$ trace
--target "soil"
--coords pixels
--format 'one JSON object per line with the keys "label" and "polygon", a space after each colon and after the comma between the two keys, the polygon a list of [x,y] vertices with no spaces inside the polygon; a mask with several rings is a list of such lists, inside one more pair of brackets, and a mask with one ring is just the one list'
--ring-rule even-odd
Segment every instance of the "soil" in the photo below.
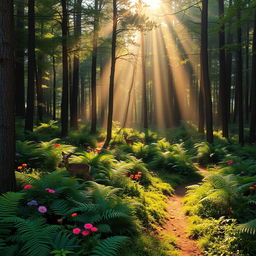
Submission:
{"label": "soil", "polygon": [[180,251],[180,256],[202,256],[203,254],[197,246],[195,241],[189,237],[187,232],[188,222],[188,217],[184,214],[183,209],[183,199],[185,195],[187,186],[192,184],[188,184],[186,185],[182,185],[176,188],[174,196],[169,198],[168,203],[168,216],[167,221],[163,228],[158,235],[163,236],[169,234],[174,235],[177,239],[177,246]]}

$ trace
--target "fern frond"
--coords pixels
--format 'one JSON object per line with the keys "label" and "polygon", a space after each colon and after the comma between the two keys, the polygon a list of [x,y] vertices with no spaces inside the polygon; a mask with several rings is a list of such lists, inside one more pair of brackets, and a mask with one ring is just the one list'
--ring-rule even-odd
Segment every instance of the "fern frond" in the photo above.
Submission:
{"label": "fern frond", "polygon": [[0,197],[0,218],[14,216],[16,215],[18,208],[19,201],[23,198],[24,194],[24,193],[7,192],[1,196]]}
{"label": "fern frond", "polygon": [[245,233],[252,235],[256,235],[256,219],[253,220],[246,223],[242,224],[239,225],[238,228],[240,232]]}
{"label": "fern frond", "polygon": [[93,250],[91,256],[117,256],[119,255],[119,251],[122,246],[128,239],[128,237],[124,236],[115,236],[103,240],[99,242],[99,243]]}

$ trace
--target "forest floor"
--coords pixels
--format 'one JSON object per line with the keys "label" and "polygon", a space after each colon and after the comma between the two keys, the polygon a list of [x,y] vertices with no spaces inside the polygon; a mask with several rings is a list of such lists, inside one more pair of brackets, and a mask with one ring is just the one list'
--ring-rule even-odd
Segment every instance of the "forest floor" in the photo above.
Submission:
{"label": "forest floor", "polygon": [[186,187],[193,184],[188,184],[186,185],[182,185],[176,188],[174,195],[169,198],[167,211],[168,215],[166,224],[164,225],[162,230],[159,231],[159,237],[163,237],[171,234],[177,238],[177,247],[180,251],[180,256],[202,256],[203,254],[197,246],[195,241],[189,237],[186,230],[187,230],[189,224],[188,217],[184,214],[183,209],[183,202],[182,202],[186,192]]}
{"label": "forest floor", "polygon": [[[176,244],[178,249],[180,250],[180,256],[203,256],[203,254],[196,244],[196,241],[192,239],[188,236],[187,230],[189,225],[189,221],[183,210],[183,200],[185,196],[188,186],[193,185],[198,183],[191,183],[189,184],[184,184],[177,187],[175,191],[173,196],[171,196],[168,200],[167,217],[167,221],[161,230],[159,230],[159,237],[163,237],[170,234],[177,238]],[[204,177],[209,170],[201,167],[196,166],[197,169]]]}

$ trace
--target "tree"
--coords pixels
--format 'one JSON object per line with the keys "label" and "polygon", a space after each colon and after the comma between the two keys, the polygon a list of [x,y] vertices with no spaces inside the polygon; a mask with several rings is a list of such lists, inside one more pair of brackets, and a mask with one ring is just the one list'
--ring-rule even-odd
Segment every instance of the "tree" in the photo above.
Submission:
{"label": "tree", "polygon": [[206,132],[206,137],[208,142],[211,143],[213,142],[213,127],[212,110],[212,106],[211,91],[209,75],[208,53],[208,0],[203,0],[202,3],[202,11],[201,32],[201,85],[203,89],[205,106],[205,110]]}
{"label": "tree", "polygon": [[0,106],[0,172],[1,179],[0,180],[0,193],[2,193],[15,190],[15,175],[14,171],[15,147],[15,104],[14,102],[15,98],[14,91],[15,93],[14,80],[14,64],[13,29],[13,1],[9,0],[1,0],[0,3],[0,59],[1,63],[0,68],[0,93],[1,97]]}
{"label": "tree", "polygon": [[244,126],[243,105],[243,67],[242,46],[242,30],[240,22],[241,20],[241,3],[242,2],[238,1],[236,2],[237,6],[237,19],[238,23],[237,28],[237,42],[238,46],[237,50],[237,54],[236,65],[237,63],[236,69],[237,81],[236,86],[237,98],[237,102],[239,121],[239,142],[242,146],[244,143]]}
{"label": "tree", "polygon": [[25,4],[24,0],[21,0],[17,2],[17,7],[16,30],[16,34],[17,38],[16,38],[15,69],[15,79],[16,77],[15,85],[15,89],[16,115],[24,118],[25,114],[25,92],[24,69],[25,47],[25,40],[24,35],[25,29],[24,14]]}
{"label": "tree", "polygon": [[62,80],[63,78],[62,84],[63,82],[62,91],[61,112],[61,136],[63,137],[67,136],[68,132],[68,92],[69,88],[68,83],[68,50],[67,46],[68,30],[68,18],[67,5],[67,1],[65,0],[61,0],[62,10],[62,21],[61,25],[62,29]]}
{"label": "tree", "polygon": [[25,130],[29,131],[33,131],[34,113],[35,88],[35,63],[36,65],[35,56],[35,0],[29,0],[28,3],[28,78],[27,99],[27,105],[25,123]]}
{"label": "tree", "polygon": [[107,148],[109,144],[112,137],[112,123],[113,117],[114,97],[114,81],[115,77],[116,61],[116,53],[117,33],[118,18],[117,5],[117,0],[113,0],[113,21],[112,37],[111,64],[111,71],[110,75],[109,92],[109,98],[108,111],[107,130],[107,135],[106,140],[104,144],[104,148]]}
{"label": "tree", "polygon": [[255,10],[254,19],[254,26],[253,37],[252,56],[252,68],[251,91],[251,98],[253,99],[251,102],[251,112],[250,131],[250,142],[253,143],[256,141],[256,82],[255,78],[256,68],[256,12]]}
{"label": "tree", "polygon": [[225,48],[225,26],[222,19],[223,19],[224,15],[224,0],[218,0],[219,8],[219,19],[220,23],[219,38],[219,106],[220,116],[222,127],[222,133],[225,138],[228,138],[228,103],[229,105],[228,96],[226,74],[226,52],[224,46]]}
{"label": "tree", "polygon": [[75,23],[75,27],[74,34],[76,42],[76,47],[74,55],[73,64],[73,82],[71,98],[70,106],[71,104],[70,113],[70,124],[72,129],[77,130],[78,128],[78,100],[79,84],[80,64],[80,47],[81,27],[81,15],[82,9],[81,11],[82,5],[82,0],[77,0],[75,3]]}

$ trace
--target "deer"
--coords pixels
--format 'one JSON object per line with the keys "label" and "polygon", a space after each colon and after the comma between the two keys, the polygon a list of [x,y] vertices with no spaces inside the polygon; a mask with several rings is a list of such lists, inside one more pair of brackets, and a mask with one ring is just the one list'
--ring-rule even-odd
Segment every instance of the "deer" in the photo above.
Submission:
{"label": "deer", "polygon": [[131,139],[128,139],[128,135],[126,134],[123,135],[125,141],[127,145],[133,145],[134,143],[135,142]]}
{"label": "deer", "polygon": [[82,177],[87,180],[92,180],[92,178],[90,176],[91,167],[89,164],[83,163],[69,163],[69,158],[73,155],[79,156],[78,155],[73,153],[65,154],[63,151],[62,153],[62,162],[71,176],[78,176]]}

